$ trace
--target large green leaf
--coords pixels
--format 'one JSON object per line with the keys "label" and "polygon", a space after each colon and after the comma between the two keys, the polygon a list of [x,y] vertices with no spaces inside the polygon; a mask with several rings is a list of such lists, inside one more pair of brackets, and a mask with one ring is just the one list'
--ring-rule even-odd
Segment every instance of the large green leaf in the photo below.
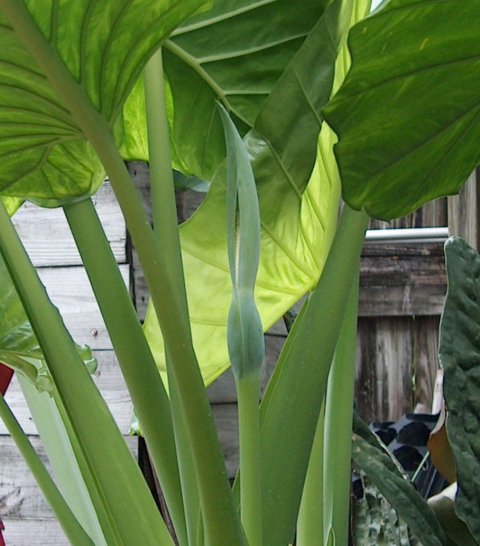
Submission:
{"label": "large green leaf", "polygon": [[480,256],[460,238],[452,238],[447,241],[445,248],[448,282],[447,296],[441,322],[440,339],[440,361],[445,373],[444,382],[444,393],[448,410],[447,425],[447,432],[456,460],[457,477],[459,490],[456,501],[458,515],[466,522],[476,540],[480,543],[480,482],[472,478],[480,473],[480,398],[479,394],[480,360],[480,339],[478,334],[480,321]]}
{"label": "large green leaf", "polygon": [[225,156],[223,131],[215,101],[219,100],[235,117],[238,125],[245,131],[253,127],[256,117],[287,64],[299,48],[331,0],[305,0],[299,4],[286,0],[215,0],[212,10],[190,19],[174,31],[164,45],[164,66],[171,90],[173,106],[171,123],[173,140],[179,169],[194,173],[204,179],[210,180],[220,162]]}
{"label": "large green leaf", "polygon": [[336,153],[342,178],[344,199],[355,209],[363,208],[370,216],[387,219],[405,215],[435,197],[456,193],[480,159],[479,137],[480,89],[480,3],[476,0],[392,0],[352,30],[349,40],[353,62],[351,70],[338,94],[324,111],[326,119],[339,136]]}
{"label": "large green leaf", "polygon": [[[346,69],[344,54],[336,61],[350,23],[362,17],[368,6],[368,1],[351,2],[336,0],[317,22],[302,46],[289,64],[257,117],[255,127],[244,138],[252,163],[260,202],[261,232],[260,261],[255,296],[264,329],[268,328],[303,295],[317,283],[335,231],[340,191],[340,183],[332,150],[335,137],[325,123],[319,140],[321,119],[319,112],[330,96],[335,78],[341,79]],[[231,296],[231,283],[227,259],[225,173],[221,166],[204,203],[193,217],[181,227],[182,245],[193,337],[198,358],[205,381],[209,384],[229,366],[226,338],[227,315]],[[159,366],[164,369],[163,343],[154,313],[150,308],[146,321],[145,329]]]}
{"label": "large green leaf", "polygon": [[[104,180],[104,170],[90,144],[84,138],[72,116],[59,99],[42,71],[21,43],[0,11],[0,156],[0,194],[40,201],[43,205],[51,206],[93,193]],[[36,23],[66,66],[72,76],[84,90],[94,108],[103,115],[116,135],[118,144],[122,142],[124,125],[120,122],[123,105],[149,56],[181,21],[206,4],[206,0],[165,0],[161,2],[120,0],[78,0],[74,2],[43,1],[27,0],[26,5]]]}

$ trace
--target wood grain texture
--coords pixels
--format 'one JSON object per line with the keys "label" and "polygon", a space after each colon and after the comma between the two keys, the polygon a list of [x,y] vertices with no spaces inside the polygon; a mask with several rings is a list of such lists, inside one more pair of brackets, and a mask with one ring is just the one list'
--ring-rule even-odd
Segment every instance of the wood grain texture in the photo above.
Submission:
{"label": "wood grain texture", "polygon": [[[37,485],[29,469],[23,460],[10,436],[0,435],[0,518],[4,518],[39,519],[49,519],[54,517],[50,508]],[[40,440],[37,436],[30,436],[30,440],[33,446],[46,466],[50,470],[48,460]],[[124,438],[133,455],[136,456],[137,450],[137,439],[129,437]],[[8,541],[8,546],[12,546]]]}
{"label": "wood grain texture", "polygon": [[[112,345],[110,340],[102,317],[85,271],[82,266],[68,267],[44,268],[39,270],[40,277],[52,301],[59,309],[67,328],[76,342],[80,344],[85,344],[95,350],[111,349]],[[129,264],[119,265],[122,276],[128,286],[129,283]]]}
{"label": "wood grain texture", "polygon": [[[81,260],[74,241],[61,208],[53,209],[40,208],[28,202],[11,218],[34,264],[40,267],[75,265],[81,265]],[[126,263],[126,232],[122,214],[109,183],[105,183],[93,198],[97,212],[103,224],[108,239],[117,262]]]}
{"label": "wood grain texture", "polygon": [[31,518],[27,519],[21,518],[12,518],[8,517],[3,519],[5,530],[3,534],[5,541],[8,546],[69,546],[69,543],[62,529],[56,520],[51,518]]}
{"label": "wood grain texture", "polygon": [[237,404],[216,404],[212,406],[213,414],[217,428],[224,458],[228,477],[231,479],[235,477],[239,463],[238,421]]}
{"label": "wood grain texture", "polygon": [[364,317],[371,316],[400,316],[437,315],[441,314],[446,290],[446,280],[443,249],[443,243],[396,243],[392,244],[368,243],[363,249],[361,266],[359,315]]}
{"label": "wood grain texture", "polygon": [[411,319],[403,317],[388,317],[381,320],[373,318],[366,318],[360,321],[358,331],[356,388],[356,402],[359,413],[366,421],[379,420],[396,420],[406,412],[412,410],[413,393],[412,370],[413,352]]}
{"label": "wood grain texture", "polygon": [[414,328],[414,336],[413,340],[414,352],[413,368],[414,376],[414,394],[413,407],[416,412],[428,413],[432,412],[432,405],[435,393],[435,383],[439,367],[440,369],[438,356],[440,316],[433,316],[431,317],[416,317],[413,322]]}

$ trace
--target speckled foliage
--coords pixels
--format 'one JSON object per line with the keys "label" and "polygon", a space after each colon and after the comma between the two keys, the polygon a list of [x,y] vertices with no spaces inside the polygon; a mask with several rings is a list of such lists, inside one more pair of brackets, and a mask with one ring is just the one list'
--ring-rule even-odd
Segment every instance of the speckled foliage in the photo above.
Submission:
{"label": "speckled foliage", "polygon": [[458,515],[465,520],[476,540],[480,541],[480,482],[477,478],[480,471],[480,256],[460,238],[451,238],[446,244],[445,249],[448,279],[448,291],[441,324],[440,361],[445,371],[444,392],[448,410],[447,431],[456,457],[459,492],[456,499]]}

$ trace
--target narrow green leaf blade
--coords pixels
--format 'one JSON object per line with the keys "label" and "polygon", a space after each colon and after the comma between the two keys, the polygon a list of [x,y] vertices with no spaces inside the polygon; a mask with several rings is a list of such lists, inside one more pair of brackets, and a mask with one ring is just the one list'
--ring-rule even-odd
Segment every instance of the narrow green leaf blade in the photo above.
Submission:
{"label": "narrow green leaf blade", "polygon": [[378,489],[392,505],[424,546],[444,546],[448,543],[446,537],[434,513],[428,505],[415,490],[412,484],[396,472],[389,469],[391,462],[389,455],[376,448],[358,435],[353,434],[352,458],[356,465],[362,469]]}
{"label": "narrow green leaf blade", "polygon": [[448,283],[447,295],[440,328],[440,361],[445,373],[444,382],[444,395],[448,409],[447,424],[447,432],[455,457],[459,490],[456,501],[456,509],[458,514],[467,524],[476,540],[480,542],[480,483],[471,476],[476,476],[480,470],[480,425],[479,368],[480,350],[478,331],[480,320],[480,297],[479,293],[480,271],[480,256],[461,238],[451,238],[446,242],[445,249]]}
{"label": "narrow green leaf blade", "polygon": [[429,0],[392,0],[352,30],[349,40],[353,61],[352,68],[341,89],[323,112],[328,122],[339,136],[336,153],[342,178],[344,199],[355,209],[363,209],[373,217],[389,219],[405,215],[435,197],[456,193],[479,161],[480,113],[480,31],[478,23],[480,16],[480,3],[476,0],[452,0],[433,2]]}
{"label": "narrow green leaf blade", "polygon": [[58,486],[70,508],[82,526],[86,530],[96,546],[107,546],[98,519],[100,515],[96,513],[85,483],[85,466],[83,476],[76,458],[80,453],[75,454],[60,413],[53,398],[45,393],[40,393],[27,381],[23,377],[19,377],[19,383],[46,453]]}

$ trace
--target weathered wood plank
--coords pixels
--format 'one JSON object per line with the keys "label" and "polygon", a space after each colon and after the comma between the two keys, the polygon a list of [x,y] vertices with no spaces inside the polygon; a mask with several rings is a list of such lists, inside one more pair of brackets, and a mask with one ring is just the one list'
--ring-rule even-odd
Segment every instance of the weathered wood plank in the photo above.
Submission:
{"label": "weathered wood plank", "polygon": [[412,367],[413,357],[413,336],[412,319],[407,317],[382,317],[381,319],[371,318],[365,318],[359,321],[357,354],[356,391],[356,401],[358,410],[361,416],[368,421],[377,420],[398,420],[404,413],[412,410],[413,398],[413,371]]}
{"label": "weathered wood plank", "polygon": [[414,394],[413,407],[416,412],[428,413],[432,412],[432,404],[435,392],[435,383],[439,366],[438,352],[439,342],[439,332],[440,316],[434,316],[432,317],[416,317],[413,322],[414,328],[414,359],[413,363],[414,377]]}
{"label": "weathered wood plank", "polygon": [[[92,377],[94,381],[108,405],[122,433],[126,435],[129,434],[132,412],[132,404],[119,367],[113,351],[96,351],[94,354],[98,361],[98,368],[96,373]],[[14,413],[25,432],[30,435],[36,435],[37,431],[30,414],[18,382],[14,377],[6,395],[6,400]],[[7,430],[0,419],[0,434],[7,434]]]}
{"label": "weathered wood plank", "polygon": [[[80,265],[81,261],[76,246],[61,208],[53,209],[41,208],[26,202],[14,216],[12,220],[34,264],[41,267],[50,266]],[[126,230],[122,214],[109,183],[105,183],[93,198],[99,216],[116,259],[120,263],[127,262],[126,247]]]}
{"label": "weathered wood plank", "polygon": [[[58,307],[66,325],[75,341],[80,344],[85,344],[96,350],[108,349],[112,347],[103,319],[99,310],[85,271],[82,267],[60,267],[58,268],[43,268],[39,270],[39,274],[53,303]],[[129,268],[128,264],[118,266],[127,286],[129,282]]]}
{"label": "weathered wood plank", "polygon": [[[0,518],[47,519],[54,517],[51,510],[25,462],[19,453],[11,437],[0,435]],[[37,436],[30,436],[30,440],[33,446],[48,469],[51,470],[48,460],[40,440]],[[137,452],[137,439],[129,437],[124,437],[134,457]],[[13,544],[7,542],[8,546],[13,546]]]}
{"label": "weathered wood plank", "polygon": [[446,290],[446,278],[442,243],[427,243],[389,244],[367,243],[362,254],[361,267],[359,316],[401,316],[434,315],[441,314]]}
{"label": "weathered wood plank", "polygon": [[69,543],[61,527],[55,519],[42,519],[4,518],[3,521],[5,528],[3,535],[8,546],[69,546]]}

